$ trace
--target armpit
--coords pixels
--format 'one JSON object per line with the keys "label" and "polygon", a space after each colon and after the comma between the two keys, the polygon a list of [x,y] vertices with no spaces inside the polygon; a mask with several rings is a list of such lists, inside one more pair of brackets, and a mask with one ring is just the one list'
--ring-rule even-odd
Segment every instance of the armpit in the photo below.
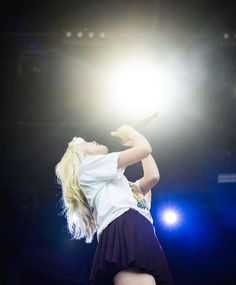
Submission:
{"label": "armpit", "polygon": [[151,189],[145,196],[143,193],[140,187],[139,186],[138,181],[134,182],[130,182],[129,180],[129,185],[133,193],[134,197],[138,203],[137,206],[143,209],[147,209],[150,210],[151,204]]}

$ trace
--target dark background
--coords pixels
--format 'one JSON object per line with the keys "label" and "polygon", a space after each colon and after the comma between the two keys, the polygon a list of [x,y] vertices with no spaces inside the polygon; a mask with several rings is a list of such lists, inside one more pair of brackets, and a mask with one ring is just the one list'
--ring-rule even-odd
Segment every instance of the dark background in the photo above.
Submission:
{"label": "dark background", "polygon": [[[68,233],[65,220],[61,213],[60,203],[61,191],[56,183],[54,168],[65,150],[67,144],[75,135],[107,144],[111,151],[120,149],[119,145],[109,137],[109,131],[124,123],[117,110],[104,101],[102,79],[95,74],[103,69],[104,63],[116,52],[123,56],[128,46],[146,46],[163,59],[177,58],[186,68],[180,75],[183,91],[173,114],[161,116],[139,129],[150,140],[161,174],[161,181],[153,190],[152,214],[158,235],[168,260],[176,284],[209,285],[225,284],[230,285],[236,284],[235,240],[236,236],[236,183],[218,183],[218,174],[236,173],[236,112],[236,29],[235,6],[233,1],[113,1],[20,1],[3,1],[0,10],[0,39],[1,105],[0,117],[1,147],[0,181],[2,202],[1,229],[2,284],[87,284],[89,271],[96,244],[96,238],[91,245],[82,241],[73,241]],[[166,229],[160,221],[160,211],[167,205],[175,207],[181,211],[183,219],[181,225],[174,229]],[[73,35],[82,30],[86,36],[90,30],[97,34],[102,31],[107,35],[105,39],[84,37],[80,40]],[[135,181],[141,174],[140,165],[128,169],[127,176]],[[72,31],[71,39],[64,36],[67,30]],[[76,83],[71,79],[76,76]],[[76,70],[79,75],[73,75]]]}

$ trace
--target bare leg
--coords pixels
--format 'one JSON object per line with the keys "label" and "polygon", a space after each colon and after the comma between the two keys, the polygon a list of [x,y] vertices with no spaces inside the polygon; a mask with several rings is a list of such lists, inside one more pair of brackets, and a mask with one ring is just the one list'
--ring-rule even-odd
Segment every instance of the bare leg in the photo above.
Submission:
{"label": "bare leg", "polygon": [[156,285],[156,283],[154,277],[151,275],[146,273],[142,273],[138,271],[134,268],[128,268],[116,274],[113,280],[115,285],[131,285],[129,284],[136,285]]}

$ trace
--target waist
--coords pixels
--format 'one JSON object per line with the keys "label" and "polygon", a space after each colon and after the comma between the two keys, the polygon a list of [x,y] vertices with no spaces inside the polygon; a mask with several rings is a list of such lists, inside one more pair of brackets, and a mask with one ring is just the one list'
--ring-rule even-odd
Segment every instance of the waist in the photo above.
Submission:
{"label": "waist", "polygon": [[137,213],[143,217],[149,222],[153,225],[153,220],[151,215],[149,211],[145,211],[141,210],[136,207],[132,207],[128,206],[130,207],[125,207],[121,209],[114,211],[111,213],[106,217],[103,218],[105,219],[97,219],[100,220],[100,223],[96,223],[98,224],[97,235],[97,239],[99,242],[99,239],[104,229],[111,223],[116,219],[120,217],[120,216],[128,211],[137,214]]}

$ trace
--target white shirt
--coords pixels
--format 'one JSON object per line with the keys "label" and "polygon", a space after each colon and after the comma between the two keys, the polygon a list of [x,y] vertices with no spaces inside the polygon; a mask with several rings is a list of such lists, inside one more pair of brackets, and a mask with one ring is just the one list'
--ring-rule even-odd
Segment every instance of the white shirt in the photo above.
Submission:
{"label": "white shirt", "polygon": [[124,174],[124,170],[118,169],[117,168],[119,152],[114,152],[106,155],[96,155],[85,158],[81,163],[78,178],[79,184],[92,210],[93,216],[97,224],[97,239],[99,240],[100,235],[107,225],[119,216],[131,208],[137,210],[149,220],[153,225],[153,220],[150,213],[151,201],[151,190],[148,195],[144,196],[139,186],[138,180],[134,183],[128,181]]}

